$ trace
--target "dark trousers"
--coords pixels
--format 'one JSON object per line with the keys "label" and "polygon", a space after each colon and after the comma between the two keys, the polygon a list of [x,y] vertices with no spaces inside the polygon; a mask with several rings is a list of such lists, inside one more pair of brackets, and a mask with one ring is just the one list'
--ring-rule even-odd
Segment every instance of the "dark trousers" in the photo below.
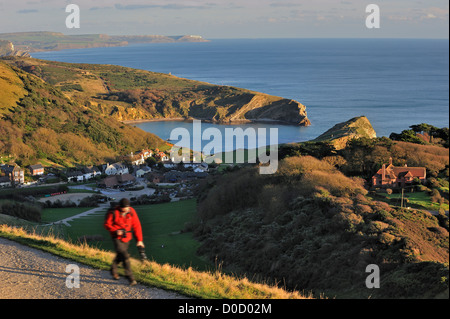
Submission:
{"label": "dark trousers", "polygon": [[134,279],[134,278],[131,268],[130,256],[128,252],[128,250],[130,243],[131,242],[125,243],[120,240],[114,237],[113,241],[116,253],[116,256],[112,263],[111,272],[114,276],[118,274],[118,267],[121,262],[122,262],[125,269],[125,276],[131,281],[135,280]]}

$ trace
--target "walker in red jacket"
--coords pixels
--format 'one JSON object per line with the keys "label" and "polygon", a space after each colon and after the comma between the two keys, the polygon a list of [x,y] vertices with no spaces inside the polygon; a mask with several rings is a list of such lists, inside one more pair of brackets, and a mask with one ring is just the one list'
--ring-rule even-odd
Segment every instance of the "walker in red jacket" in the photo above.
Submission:
{"label": "walker in red jacket", "polygon": [[136,238],[138,248],[144,249],[145,247],[143,241],[142,229],[140,221],[136,212],[130,205],[129,200],[124,198],[120,201],[118,206],[107,213],[104,224],[105,229],[109,231],[112,237],[116,252],[116,256],[113,262],[110,270],[113,278],[117,280],[119,279],[118,268],[119,263],[122,262],[125,269],[125,275],[128,279],[131,285],[138,284],[135,280],[131,269],[130,256],[128,252],[129,245],[132,238],[132,232]]}

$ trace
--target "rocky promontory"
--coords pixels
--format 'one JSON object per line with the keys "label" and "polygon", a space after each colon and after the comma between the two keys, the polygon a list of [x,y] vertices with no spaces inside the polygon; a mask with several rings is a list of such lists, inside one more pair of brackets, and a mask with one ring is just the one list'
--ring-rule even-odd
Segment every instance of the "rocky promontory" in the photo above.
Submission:
{"label": "rocky promontory", "polygon": [[312,141],[317,142],[325,141],[330,142],[334,145],[337,150],[340,150],[346,147],[348,141],[355,138],[376,138],[377,136],[375,131],[367,117],[363,116],[360,117],[356,117],[345,122],[337,124],[332,128]]}
{"label": "rocky promontory", "polygon": [[85,105],[93,107],[104,116],[112,117],[121,122],[153,120],[182,119],[190,120],[195,119],[217,123],[237,123],[269,121],[292,125],[307,126],[312,125],[307,116],[306,107],[297,101],[235,87],[218,85],[181,78],[171,75],[110,65],[78,64],[47,61],[25,58],[8,58],[7,62],[37,76],[61,89],[66,96],[74,99],[83,100]]}

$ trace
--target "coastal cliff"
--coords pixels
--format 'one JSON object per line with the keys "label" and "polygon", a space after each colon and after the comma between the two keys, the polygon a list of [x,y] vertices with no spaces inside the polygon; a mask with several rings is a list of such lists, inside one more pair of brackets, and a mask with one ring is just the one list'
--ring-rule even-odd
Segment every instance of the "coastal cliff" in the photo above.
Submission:
{"label": "coastal cliff", "polygon": [[5,56],[13,56],[30,57],[29,53],[21,50],[17,50],[12,42],[4,40],[0,40],[0,57]]}
{"label": "coastal cliff", "polygon": [[75,64],[40,60],[28,58],[8,58],[6,62],[39,77],[45,81],[61,89],[67,97],[84,101],[85,105],[96,108],[102,115],[112,117],[122,122],[151,120],[180,119],[197,119],[217,123],[231,123],[263,121],[274,121],[291,125],[307,126],[311,125],[304,105],[296,101],[249,90],[227,86],[222,86],[180,78],[169,74],[163,74],[117,66],[107,65]]}
{"label": "coastal cliff", "polygon": [[355,138],[376,138],[377,136],[375,131],[367,117],[363,116],[359,117],[356,117],[345,122],[337,124],[332,128],[312,141],[317,142],[326,141],[331,142],[338,151],[346,147],[348,141]]}

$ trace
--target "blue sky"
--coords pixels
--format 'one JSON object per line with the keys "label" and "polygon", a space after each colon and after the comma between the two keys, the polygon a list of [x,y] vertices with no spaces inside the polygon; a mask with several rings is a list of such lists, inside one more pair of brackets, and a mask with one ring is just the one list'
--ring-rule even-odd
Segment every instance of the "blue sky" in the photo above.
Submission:
{"label": "blue sky", "polygon": [[[197,34],[209,38],[301,38],[305,37],[336,38],[358,37],[369,38],[373,37],[404,38],[449,38],[449,4],[448,0],[302,0],[132,0],[125,1],[113,0],[0,0],[0,32],[43,31],[55,31],[71,34],[104,33],[112,35],[119,34],[153,34],[168,35]],[[70,30],[65,27],[66,12],[64,7],[71,3],[79,5],[81,12],[81,29]],[[367,15],[364,8],[371,3],[377,4],[381,10],[381,29],[366,29],[365,22]]]}

